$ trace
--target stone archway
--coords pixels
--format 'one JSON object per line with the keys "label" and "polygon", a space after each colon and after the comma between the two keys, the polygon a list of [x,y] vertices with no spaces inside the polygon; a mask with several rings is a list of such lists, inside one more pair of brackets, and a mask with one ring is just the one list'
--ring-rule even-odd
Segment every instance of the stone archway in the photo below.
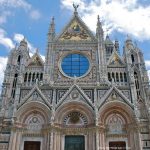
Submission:
{"label": "stone archway", "polygon": [[107,150],[110,150],[112,145],[116,145],[116,150],[118,146],[119,149],[139,149],[139,143],[136,141],[139,141],[138,130],[134,130],[137,126],[135,116],[133,109],[126,104],[122,102],[114,101],[113,102],[109,102],[104,105],[103,106],[100,110],[99,113],[99,124],[104,127],[100,134],[99,135],[100,139],[100,143],[102,143],[98,145],[102,148],[102,147]]}
{"label": "stone archway", "polygon": [[67,102],[69,103],[65,103],[62,107],[61,105],[56,111],[54,122],[54,124],[58,125],[61,130],[60,136],[58,137],[57,135],[57,139],[61,139],[60,147],[56,147],[58,148],[53,150],[55,150],[59,149],[66,150],[70,149],[77,150],[77,149],[82,150],[88,150],[95,149],[95,140],[93,135],[96,133],[92,132],[92,129],[94,129],[94,111],[86,104],[85,104],[78,102]]}
{"label": "stone archway", "polygon": [[[41,149],[46,149],[46,144],[44,144],[45,140],[47,137],[47,135],[42,132],[42,131],[49,122],[50,121],[51,113],[50,108],[48,108],[45,104],[38,102],[28,102],[18,109],[15,115],[16,115],[16,119],[14,123],[14,128],[16,129],[12,131],[13,133],[10,140],[11,141],[10,145],[9,150],[27,150],[31,148],[31,146],[33,150],[36,149],[43,150]],[[38,148],[37,146],[38,144]]]}

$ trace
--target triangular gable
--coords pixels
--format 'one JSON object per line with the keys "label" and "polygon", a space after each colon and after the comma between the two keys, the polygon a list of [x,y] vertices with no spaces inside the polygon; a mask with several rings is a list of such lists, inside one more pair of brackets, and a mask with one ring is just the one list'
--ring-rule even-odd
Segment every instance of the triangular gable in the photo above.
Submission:
{"label": "triangular gable", "polygon": [[114,50],[109,60],[107,65],[110,66],[114,66],[116,67],[119,66],[117,67],[121,66],[125,66],[125,64],[121,58],[118,54],[116,50]]}
{"label": "triangular gable", "polygon": [[25,97],[20,104],[19,103],[18,109],[23,105],[28,102],[35,101],[40,102],[46,104],[50,109],[51,105],[49,101],[48,103],[48,101],[44,95],[38,87],[38,85],[35,85],[35,86],[28,95],[25,96]]}
{"label": "triangular gable", "polygon": [[78,85],[75,84],[71,87],[70,88],[61,99],[60,99],[58,104],[57,105],[58,108],[63,102],[70,102],[77,101],[86,103],[92,107],[93,109],[94,107],[91,101],[88,97],[84,92]]}
{"label": "triangular gable", "polygon": [[95,36],[93,34],[90,30],[81,19],[78,15],[74,15],[70,22],[69,23],[64,29],[62,33],[61,33],[59,37],[58,35],[58,40],[63,41],[69,40],[76,41],[80,41],[84,40],[91,41],[95,40]]}
{"label": "triangular gable", "polygon": [[28,66],[44,66],[44,63],[40,55],[36,52],[31,58],[28,62],[27,65]]}
{"label": "triangular gable", "polygon": [[114,86],[112,86],[105,94],[102,98],[98,100],[99,102],[99,108],[103,105],[109,101],[118,101],[123,102],[127,104],[131,107],[133,108],[133,104],[131,103],[130,102],[128,98],[117,88]]}

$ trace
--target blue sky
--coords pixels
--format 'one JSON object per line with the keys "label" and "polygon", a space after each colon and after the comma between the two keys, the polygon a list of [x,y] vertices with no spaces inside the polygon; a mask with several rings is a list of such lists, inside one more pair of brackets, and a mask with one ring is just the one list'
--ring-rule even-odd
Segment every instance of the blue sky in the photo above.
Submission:
{"label": "blue sky", "polygon": [[[35,49],[38,48],[40,52],[44,57],[47,43],[47,35],[50,21],[53,16],[55,17],[56,33],[59,33],[64,27],[71,17],[73,13],[73,9],[72,4],[73,2],[80,5],[79,10],[79,14],[83,20],[94,33],[96,29],[97,15],[99,14],[101,19],[103,23],[105,34],[109,34],[112,40],[118,39],[120,42],[120,50],[122,50],[123,42],[126,38],[127,34],[132,38],[143,51],[146,64],[148,70],[150,70],[150,7],[150,0],[43,0],[0,0],[0,70],[2,73],[6,65],[8,55],[10,51],[15,45],[19,43],[21,39],[25,36],[29,44],[30,52],[34,53]],[[3,74],[0,75],[1,85]]]}

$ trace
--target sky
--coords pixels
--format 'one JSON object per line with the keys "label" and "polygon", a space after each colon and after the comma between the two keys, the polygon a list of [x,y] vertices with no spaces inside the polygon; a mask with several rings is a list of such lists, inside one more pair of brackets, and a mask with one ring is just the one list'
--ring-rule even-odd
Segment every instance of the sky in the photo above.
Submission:
{"label": "sky", "polygon": [[120,43],[120,51],[121,51],[128,34],[132,38],[133,42],[137,44],[144,54],[145,62],[148,72],[150,77],[150,16],[150,0],[43,0],[0,0],[0,73],[0,86],[1,86],[7,61],[7,57],[12,48],[14,48],[16,44],[19,45],[19,42],[25,37],[28,43],[29,48],[32,55],[37,47],[43,59],[46,52],[47,40],[47,34],[51,19],[53,17],[55,18],[56,34],[59,34],[64,28],[71,18],[73,14],[73,8],[72,3],[79,4],[78,11],[79,15],[89,28],[95,35],[97,19],[97,15],[99,15],[102,22],[105,35],[108,33],[113,42],[116,38]]}

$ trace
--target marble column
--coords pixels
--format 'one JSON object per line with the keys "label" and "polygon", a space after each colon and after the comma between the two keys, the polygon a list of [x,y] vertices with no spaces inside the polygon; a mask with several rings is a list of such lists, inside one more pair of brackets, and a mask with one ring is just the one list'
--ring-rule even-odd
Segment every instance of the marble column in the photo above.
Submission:
{"label": "marble column", "polygon": [[99,130],[97,128],[96,133],[96,150],[99,150],[100,148],[100,144],[99,141],[100,143],[99,134]]}
{"label": "marble column", "polygon": [[50,150],[54,150],[53,146],[54,144],[54,140],[53,142],[54,135],[53,131],[51,131],[50,136]]}
{"label": "marble column", "polygon": [[100,150],[105,150],[106,149],[105,146],[106,145],[105,142],[105,131],[103,130],[101,130],[99,134],[100,136]]}
{"label": "marble column", "polygon": [[22,139],[21,132],[16,133],[17,135],[16,134],[17,137],[16,144],[13,145],[17,145],[16,146],[15,150],[20,150],[20,145],[22,144],[20,144]]}
{"label": "marble column", "polygon": [[15,148],[16,144],[17,136],[17,133],[13,131],[11,135],[10,141],[9,148],[8,150],[16,150],[16,146]]}

